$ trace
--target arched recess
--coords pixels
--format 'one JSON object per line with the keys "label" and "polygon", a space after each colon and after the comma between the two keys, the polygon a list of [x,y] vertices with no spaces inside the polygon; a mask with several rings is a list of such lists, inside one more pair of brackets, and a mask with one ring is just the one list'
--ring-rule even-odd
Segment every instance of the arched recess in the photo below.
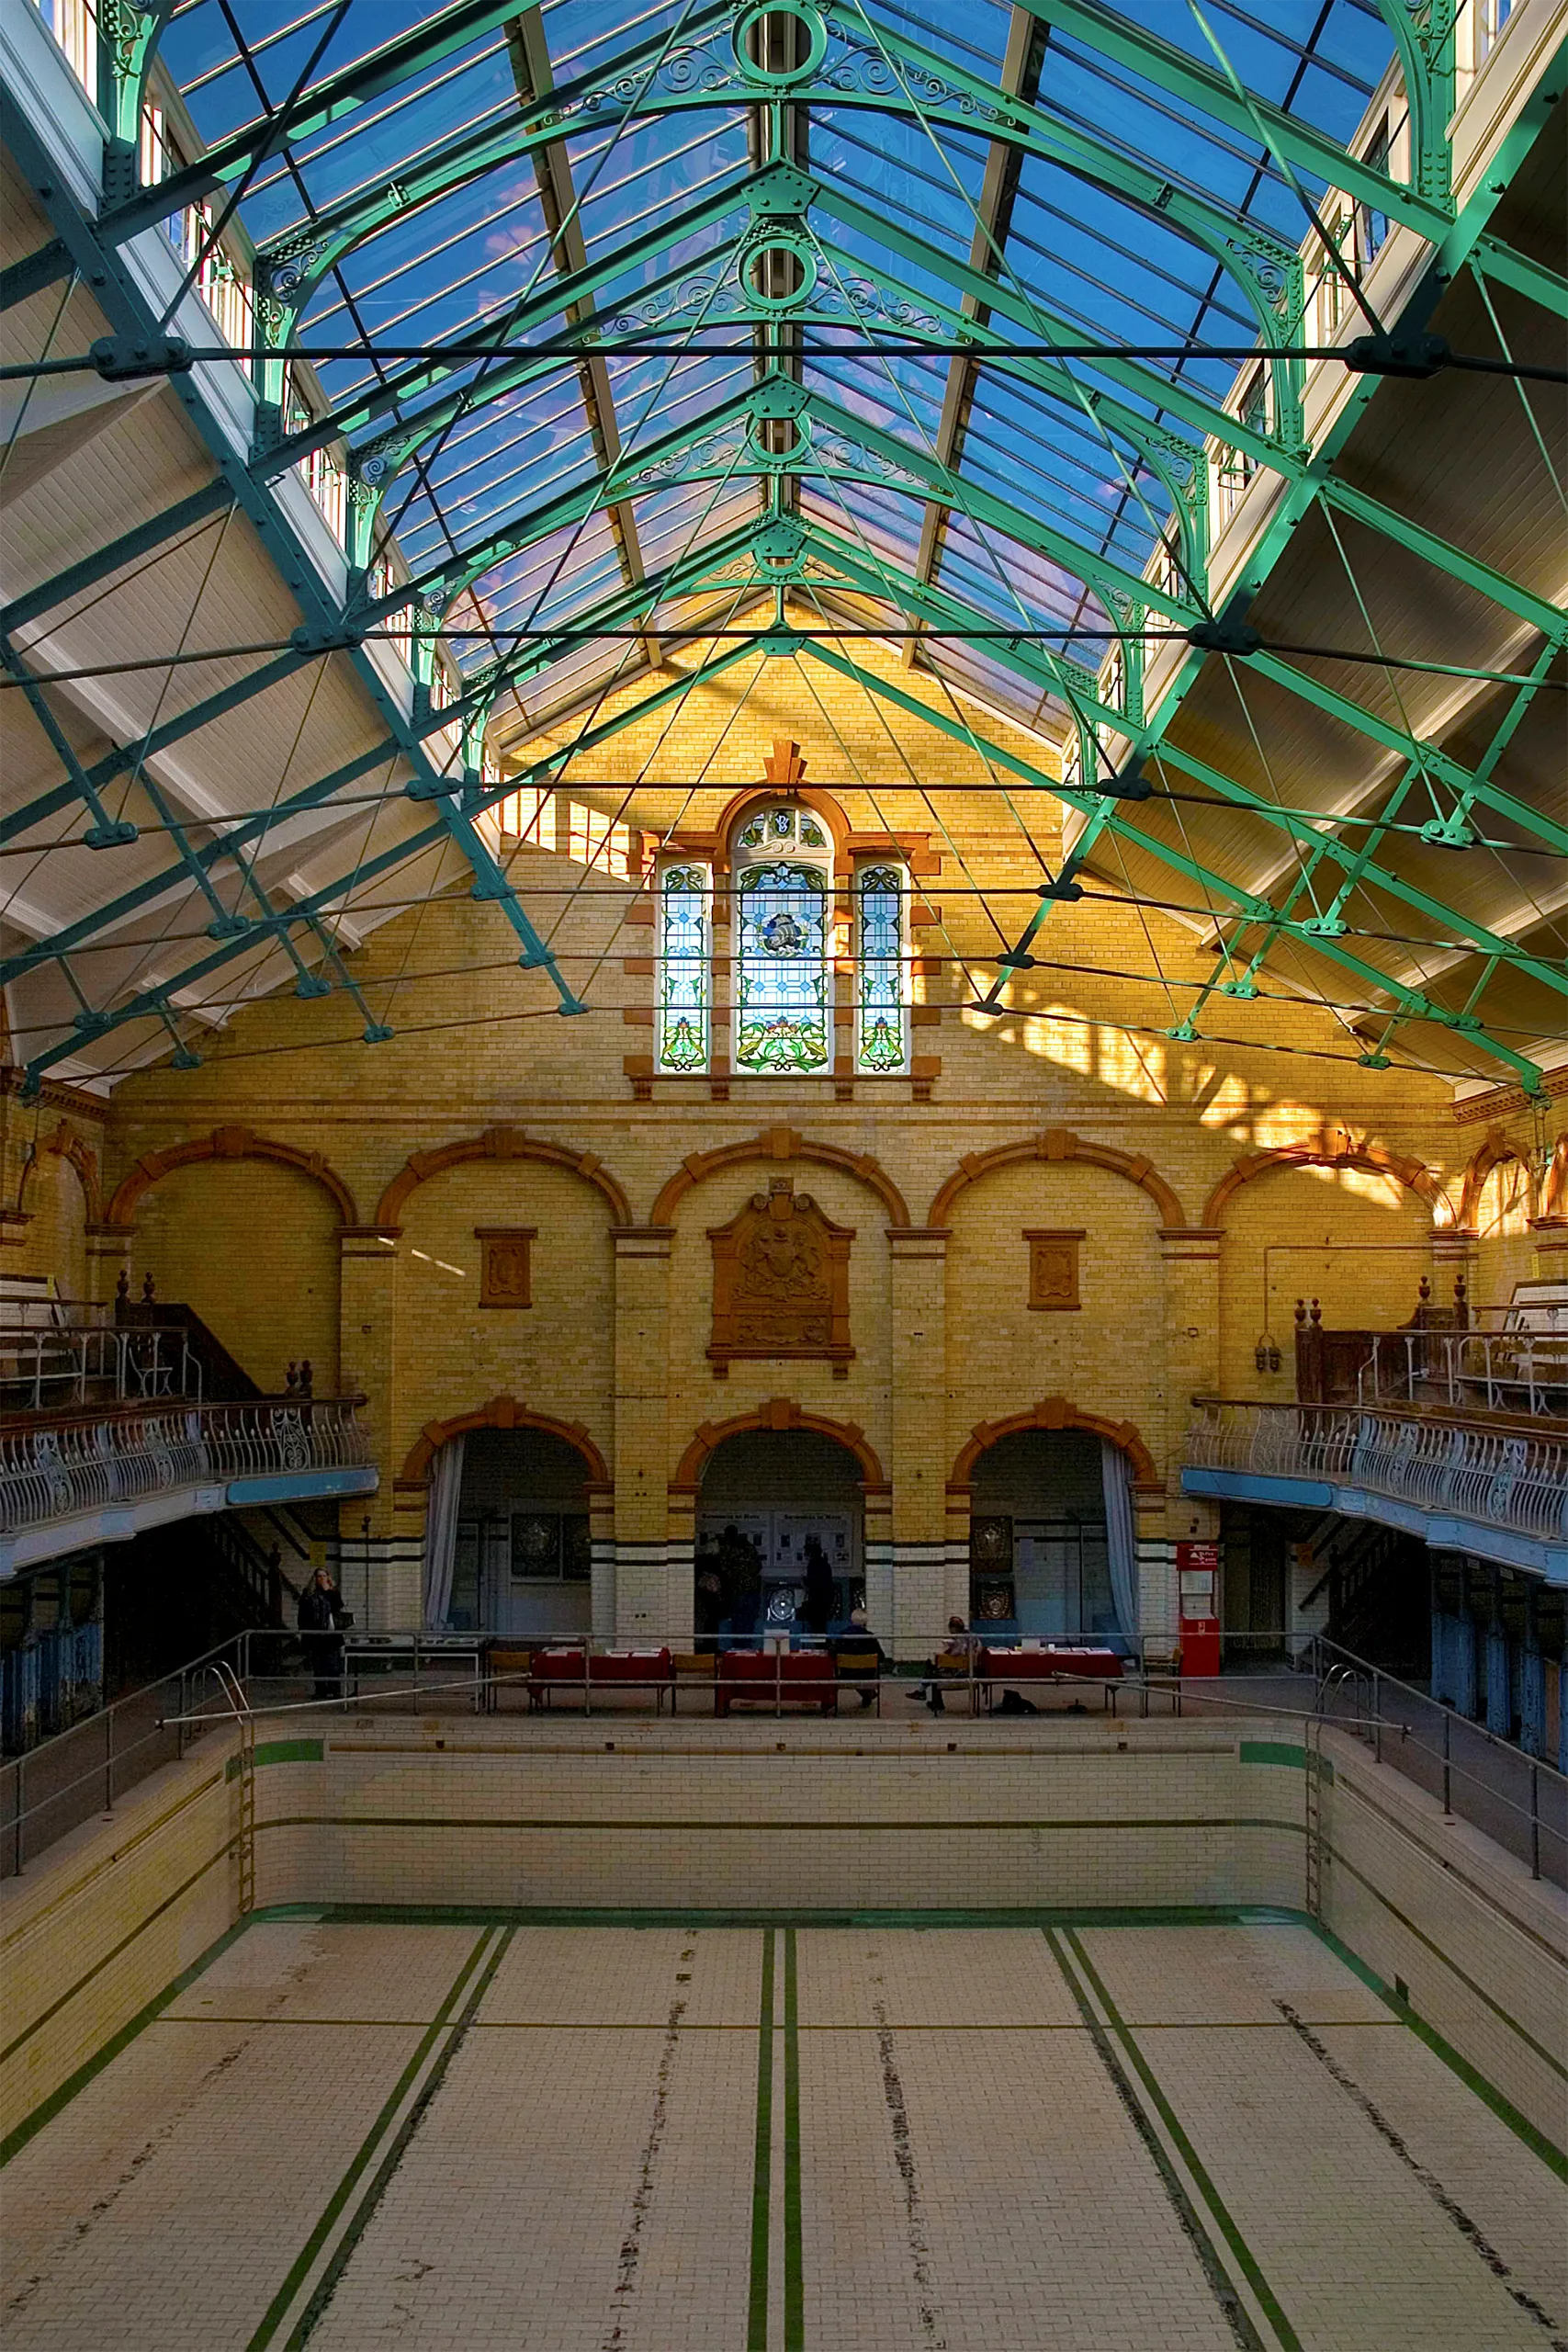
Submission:
{"label": "arched recess", "polygon": [[1483,1195],[1489,1178],[1497,1168],[1515,1160],[1525,1169],[1530,1216],[1538,1215],[1536,1177],[1527,1154],[1494,1130],[1485,1136],[1463,1171],[1460,1204],[1456,1221],[1460,1229],[1468,1231],[1477,1226]]}
{"label": "arched recess", "polygon": [[1104,1417],[1083,1411],[1065,1397],[1054,1396],[1040,1400],[1025,1411],[992,1422],[976,1424],[957,1455],[947,1483],[949,1493],[965,1494],[972,1487],[974,1467],[981,1453],[1002,1438],[1022,1431],[1076,1430],[1110,1440],[1129,1456],[1136,1486],[1158,1487],[1161,1483],[1156,1464],[1137,1427],[1130,1422],[1113,1422]]}
{"label": "arched recess", "polygon": [[1380,1146],[1356,1143],[1345,1129],[1324,1129],[1317,1138],[1257,1151],[1240,1158],[1214,1186],[1203,1211],[1202,1225],[1210,1229],[1223,1227],[1228,1204],[1242,1186],[1277,1168],[1320,1167],[1355,1169],[1389,1176],[1425,1201],[1432,1211],[1434,1225],[1446,1227],[1452,1222],[1450,1207],[1439,1182],[1421,1161],[1391,1153]]}
{"label": "arched recess", "polygon": [[25,1210],[29,1182],[37,1170],[39,1159],[45,1154],[58,1155],[73,1168],[83,1191],[85,1222],[90,1226],[102,1221],[102,1201],[97,1156],[85,1139],[62,1120],[52,1134],[38,1140],[24,1164],[18,1186],[17,1208]]}
{"label": "arched recess", "polygon": [[753,1138],[690,1155],[665,1182],[653,1207],[650,1222],[653,1226],[668,1225],[679,1202],[693,1186],[726,1167],[751,1160],[799,1160],[841,1170],[870,1186],[882,1198],[893,1225],[905,1228],[911,1223],[903,1193],[879,1162],[869,1155],[856,1155],[836,1145],[812,1142],[791,1128],[781,1126],[766,1130]]}
{"label": "arched recess", "polygon": [[1063,1162],[1077,1161],[1107,1169],[1144,1190],[1155,1203],[1164,1227],[1185,1229],[1189,1221],[1178,1194],[1147,1159],[1083,1137],[1063,1128],[1051,1128],[1021,1141],[965,1156],[942,1184],[933,1201],[926,1221],[929,1227],[947,1225],[954,1202],[966,1188],[992,1170],[1026,1161]]}
{"label": "arched recess", "polygon": [[599,1447],[581,1423],[570,1423],[531,1409],[510,1396],[495,1396],[475,1410],[425,1424],[403,1463],[396,1484],[403,1487],[426,1486],[434,1453],[450,1440],[483,1430],[531,1429],[560,1440],[575,1448],[584,1461],[589,1486],[611,1487],[611,1471]]}
{"label": "arched recess", "polygon": [[805,1409],[790,1399],[770,1399],[751,1410],[718,1423],[705,1422],[699,1427],[683,1453],[671,1484],[672,1490],[696,1493],[705,1464],[716,1446],[731,1436],[753,1430],[806,1430],[830,1438],[853,1454],[861,1465],[865,1492],[887,1492],[888,1484],[879,1459],[861,1428]]}
{"label": "arched recess", "polygon": [[374,1221],[378,1227],[397,1227],[404,1204],[416,1188],[445,1170],[468,1162],[533,1160],[564,1168],[596,1186],[609,1203],[616,1223],[627,1227],[634,1222],[628,1197],[619,1182],[594,1155],[529,1136],[518,1129],[500,1125],[427,1152],[412,1153],[381,1194]]}
{"label": "arched recess", "polygon": [[349,1188],[323,1156],[235,1125],[215,1129],[210,1135],[144,1155],[122,1179],[110,1202],[107,1222],[112,1226],[130,1227],[137,1203],[150,1187],[183,1165],[216,1159],[269,1160],[294,1169],[316,1182],[333,1197],[341,1225],[355,1226],[360,1220]]}
{"label": "arched recess", "polygon": [[1545,1219],[1568,1219],[1568,1133],[1557,1138],[1546,1177],[1539,1215]]}

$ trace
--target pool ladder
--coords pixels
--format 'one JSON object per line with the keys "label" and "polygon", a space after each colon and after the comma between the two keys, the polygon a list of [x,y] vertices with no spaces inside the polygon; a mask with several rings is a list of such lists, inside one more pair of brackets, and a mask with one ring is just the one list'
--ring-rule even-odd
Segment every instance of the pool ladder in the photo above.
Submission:
{"label": "pool ladder", "polygon": [[1322,1914],[1323,1838],[1322,1822],[1322,1786],[1325,1765],[1321,1746],[1322,1718],[1313,1717],[1305,1724],[1304,1766],[1305,1905],[1309,1917],[1321,1921]]}
{"label": "pool ladder", "polygon": [[226,1660],[219,1659],[210,1665],[221,1696],[237,1721],[239,1734],[238,1768],[240,1816],[237,1846],[239,1917],[247,1917],[254,1906],[254,1779],[255,1758],[254,1719],[243,1684]]}

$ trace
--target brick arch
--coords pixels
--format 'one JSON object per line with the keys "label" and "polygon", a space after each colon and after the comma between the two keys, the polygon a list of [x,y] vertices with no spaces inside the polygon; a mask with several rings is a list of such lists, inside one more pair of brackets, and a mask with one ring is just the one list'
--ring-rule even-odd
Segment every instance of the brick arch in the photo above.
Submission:
{"label": "brick arch", "polygon": [[85,1139],[62,1120],[51,1136],[39,1138],[22,1168],[18,1187],[17,1208],[25,1208],[27,1188],[41,1153],[54,1154],[65,1159],[74,1170],[84,1194],[87,1225],[100,1223],[103,1213],[97,1156]]}
{"label": "brick arch", "polygon": [[971,1488],[975,1465],[982,1453],[1006,1436],[1031,1430],[1078,1430],[1109,1439],[1131,1458],[1135,1485],[1157,1486],[1162,1483],[1149,1450],[1136,1426],[1129,1421],[1118,1423],[1081,1409],[1064,1397],[1053,1396],[1038,1401],[1026,1410],[993,1422],[976,1424],[956,1457],[948,1483],[948,1492],[965,1493]]}
{"label": "brick arch", "polygon": [[122,1180],[109,1203],[107,1223],[129,1227],[137,1204],[145,1191],[181,1166],[216,1159],[265,1160],[289,1167],[316,1182],[332,1196],[342,1226],[355,1226],[358,1221],[355,1204],[347,1185],[323,1156],[236,1125],[215,1129],[212,1134],[142,1156]]}
{"label": "brick arch", "polygon": [[1356,1142],[1345,1129],[1325,1128],[1316,1138],[1253,1152],[1238,1159],[1217,1182],[1205,1205],[1202,1222],[1207,1228],[1221,1227],[1232,1198],[1243,1185],[1277,1169],[1307,1166],[1354,1168],[1390,1176],[1425,1201],[1433,1214],[1434,1224],[1452,1222],[1449,1203],[1436,1176],[1421,1161],[1389,1152],[1381,1146]]}
{"label": "brick arch", "polygon": [[1487,1180],[1496,1168],[1515,1160],[1525,1170],[1527,1183],[1528,1215],[1537,1215],[1538,1182],[1527,1152],[1519,1149],[1495,1129],[1484,1137],[1463,1171],[1456,1225],[1467,1231],[1476,1227],[1481,1200]]}
{"label": "brick arch", "polygon": [[671,1484],[672,1491],[697,1491],[705,1464],[717,1446],[729,1437],[756,1430],[804,1430],[829,1437],[853,1454],[861,1465],[864,1491],[887,1491],[887,1482],[876,1453],[859,1425],[843,1423],[804,1408],[790,1399],[771,1399],[750,1410],[719,1423],[705,1422],[699,1427],[684,1451]]}
{"label": "brick arch", "polygon": [[401,1487],[426,1486],[434,1453],[450,1440],[479,1430],[529,1429],[559,1439],[576,1449],[584,1462],[589,1486],[610,1487],[613,1482],[606,1460],[584,1426],[534,1410],[509,1396],[496,1396],[471,1411],[425,1424],[405,1459],[396,1483]]}
{"label": "brick arch", "polygon": [[653,1207],[650,1222],[653,1226],[669,1225],[677,1204],[691,1188],[724,1167],[754,1160],[798,1160],[839,1169],[870,1186],[885,1203],[892,1224],[905,1228],[911,1223],[903,1193],[881,1164],[870,1155],[856,1155],[839,1146],[810,1141],[790,1127],[778,1126],[763,1131],[751,1139],[690,1155],[665,1182]]}
{"label": "brick arch", "polygon": [[849,865],[848,842],[852,828],[841,808],[829,794],[799,781],[769,782],[741,790],[728,801],[715,828],[715,864],[721,871],[728,868],[729,846],[734,832],[753,808],[794,800],[820,819],[833,842],[835,868],[841,873]]}
{"label": "brick arch", "polygon": [[526,1135],[523,1130],[499,1125],[427,1152],[413,1152],[387,1186],[378,1202],[374,1221],[379,1227],[397,1227],[405,1202],[419,1186],[449,1168],[477,1161],[534,1161],[557,1166],[581,1176],[605,1196],[616,1223],[629,1226],[634,1220],[626,1190],[595,1155]]}
{"label": "brick arch", "polygon": [[1066,1129],[1052,1128],[1020,1141],[965,1156],[942,1184],[933,1201],[926,1221],[931,1227],[947,1225],[953,1204],[966,1188],[995,1169],[1022,1162],[1080,1162],[1104,1168],[1135,1184],[1153,1199],[1164,1227],[1185,1229],[1189,1219],[1176,1193],[1147,1159],[1079,1136]]}

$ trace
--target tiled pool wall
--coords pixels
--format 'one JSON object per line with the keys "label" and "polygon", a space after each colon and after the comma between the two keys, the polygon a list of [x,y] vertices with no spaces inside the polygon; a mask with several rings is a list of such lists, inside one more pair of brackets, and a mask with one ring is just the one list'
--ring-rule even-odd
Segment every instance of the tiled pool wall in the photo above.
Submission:
{"label": "tiled pool wall", "polygon": [[[528,1914],[897,1915],[1303,1910],[1307,1903],[1306,1751],[1288,1737],[1251,1738],[1181,1723],[1064,1726],[1008,1738],[934,1726],[870,1726],[860,1748],[793,1723],[748,1725],[720,1737],[655,1725],[529,1727],[407,1718],[304,1737],[257,1737],[253,1787],[254,1906],[410,1906]],[[1328,1736],[1321,1809],[1321,1923],[1388,1989],[1404,1986],[1413,2017],[1538,2131],[1562,2145],[1568,2071],[1568,1973],[1562,1898],[1342,1737]],[[54,2102],[242,1917],[242,1777],[233,1736],[213,1734],[192,1757],[153,1778],[106,1820],[85,1827],[0,1894],[7,2027],[0,2054],[0,2134]]]}
{"label": "tiled pool wall", "polygon": [[415,1900],[443,1905],[809,1910],[1301,1904],[1304,1881],[1302,1773],[1255,1766],[1232,1736],[1192,1738],[1155,1726],[1156,1736],[1010,1747],[875,1736],[859,1754],[786,1724],[777,1740],[755,1729],[742,1744],[665,1737],[635,1745],[566,1733],[513,1747],[455,1730],[359,1729],[257,1769],[257,1902]]}

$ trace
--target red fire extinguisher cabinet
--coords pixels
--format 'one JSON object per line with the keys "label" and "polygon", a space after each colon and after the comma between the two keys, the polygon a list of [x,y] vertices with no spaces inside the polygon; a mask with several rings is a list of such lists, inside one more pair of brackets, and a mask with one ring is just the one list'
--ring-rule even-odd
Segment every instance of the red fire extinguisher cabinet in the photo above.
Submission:
{"label": "red fire extinguisher cabinet", "polygon": [[1211,1543],[1178,1542],[1177,1548],[1181,1672],[1184,1677],[1216,1677],[1220,1674],[1219,1546]]}

